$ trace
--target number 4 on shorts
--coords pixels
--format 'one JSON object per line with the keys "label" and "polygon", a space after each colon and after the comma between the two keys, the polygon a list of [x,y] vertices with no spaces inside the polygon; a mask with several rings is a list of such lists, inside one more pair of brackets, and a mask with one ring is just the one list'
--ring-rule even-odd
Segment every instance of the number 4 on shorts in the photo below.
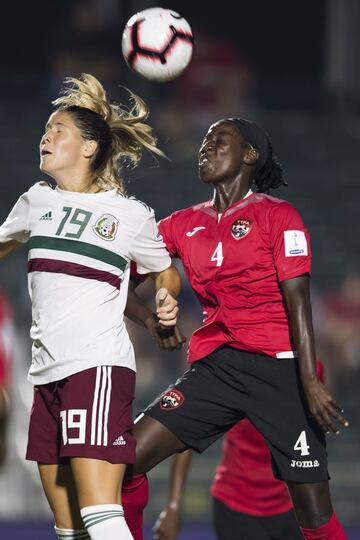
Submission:
{"label": "number 4 on shorts", "polygon": [[300,434],[294,446],[294,450],[301,451],[301,455],[303,456],[308,455],[310,454],[309,450],[310,446],[307,443],[306,432],[304,429]]}

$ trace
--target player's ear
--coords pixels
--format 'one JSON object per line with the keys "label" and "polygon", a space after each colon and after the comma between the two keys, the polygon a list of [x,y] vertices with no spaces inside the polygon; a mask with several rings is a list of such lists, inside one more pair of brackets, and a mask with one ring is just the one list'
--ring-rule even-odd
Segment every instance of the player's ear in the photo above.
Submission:
{"label": "player's ear", "polygon": [[95,140],[85,140],[84,143],[83,150],[83,154],[85,158],[91,158],[94,154],[96,151],[98,144]]}
{"label": "player's ear", "polygon": [[253,165],[257,162],[259,157],[259,153],[255,148],[251,147],[250,146],[248,150],[245,154],[243,159],[246,165]]}

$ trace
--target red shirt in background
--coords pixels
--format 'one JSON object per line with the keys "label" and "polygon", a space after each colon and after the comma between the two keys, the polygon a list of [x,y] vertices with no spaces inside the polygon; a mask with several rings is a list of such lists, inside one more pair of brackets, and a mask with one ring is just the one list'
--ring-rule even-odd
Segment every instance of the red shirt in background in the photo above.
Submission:
{"label": "red shirt in background", "polygon": [[0,387],[7,389],[9,384],[10,356],[10,350],[12,335],[11,337],[12,325],[12,311],[7,297],[4,292],[5,291],[0,290]]}

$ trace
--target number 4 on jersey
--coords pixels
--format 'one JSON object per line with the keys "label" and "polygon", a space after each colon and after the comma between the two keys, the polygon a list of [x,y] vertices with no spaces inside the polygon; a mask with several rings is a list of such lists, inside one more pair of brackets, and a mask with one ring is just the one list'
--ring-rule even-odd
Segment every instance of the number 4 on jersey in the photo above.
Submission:
{"label": "number 4 on jersey", "polygon": [[309,450],[310,446],[307,443],[306,432],[304,429],[300,434],[294,446],[294,450],[296,450],[301,451],[301,455],[303,456],[308,455],[310,454]]}
{"label": "number 4 on jersey", "polygon": [[222,265],[223,259],[223,255],[222,242],[220,241],[217,246],[211,257],[211,261],[212,261],[216,262],[216,266],[219,267]]}

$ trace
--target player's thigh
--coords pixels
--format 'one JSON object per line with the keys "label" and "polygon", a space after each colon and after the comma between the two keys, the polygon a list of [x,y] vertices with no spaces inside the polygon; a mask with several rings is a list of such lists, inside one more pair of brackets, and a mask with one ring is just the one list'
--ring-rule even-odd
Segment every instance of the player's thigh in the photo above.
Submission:
{"label": "player's thigh", "polygon": [[213,497],[213,524],[218,540],[272,540],[255,516],[252,516],[232,510],[226,505],[217,499]]}
{"label": "player's thigh", "polygon": [[173,433],[164,425],[157,420],[149,416],[141,414],[135,422],[133,432],[136,442],[136,462],[131,468],[133,474],[143,473],[148,471],[168,457],[174,454],[186,450],[186,445]]}
{"label": "player's thigh", "polygon": [[[244,416],[243,410],[248,399],[246,388],[235,379],[234,368],[238,362],[238,352],[234,350],[229,352],[221,349],[198,361],[164,392],[159,395],[144,411],[145,415],[163,425],[162,431],[156,423],[151,423],[151,429],[158,432],[158,451],[166,454],[166,450],[161,447],[162,437],[168,444],[176,444],[176,440],[171,441],[171,434],[184,444],[180,450],[174,448],[172,452],[191,448],[201,453],[219,438]],[[134,433],[139,444],[137,425]],[[144,438],[144,422],[141,437]],[[146,445],[151,445],[150,439]]]}
{"label": "player's thigh", "polygon": [[83,525],[78,504],[76,489],[70,466],[62,464],[43,464],[39,463],[38,465],[40,476],[44,491],[54,516],[56,525],[60,528],[67,529],[83,529]]}
{"label": "player's thigh", "polygon": [[119,495],[121,488],[126,466],[125,464],[114,464],[104,460],[87,458],[71,458],[71,468],[78,495],[78,500],[80,508],[88,506],[103,504],[119,504],[120,499]]}

